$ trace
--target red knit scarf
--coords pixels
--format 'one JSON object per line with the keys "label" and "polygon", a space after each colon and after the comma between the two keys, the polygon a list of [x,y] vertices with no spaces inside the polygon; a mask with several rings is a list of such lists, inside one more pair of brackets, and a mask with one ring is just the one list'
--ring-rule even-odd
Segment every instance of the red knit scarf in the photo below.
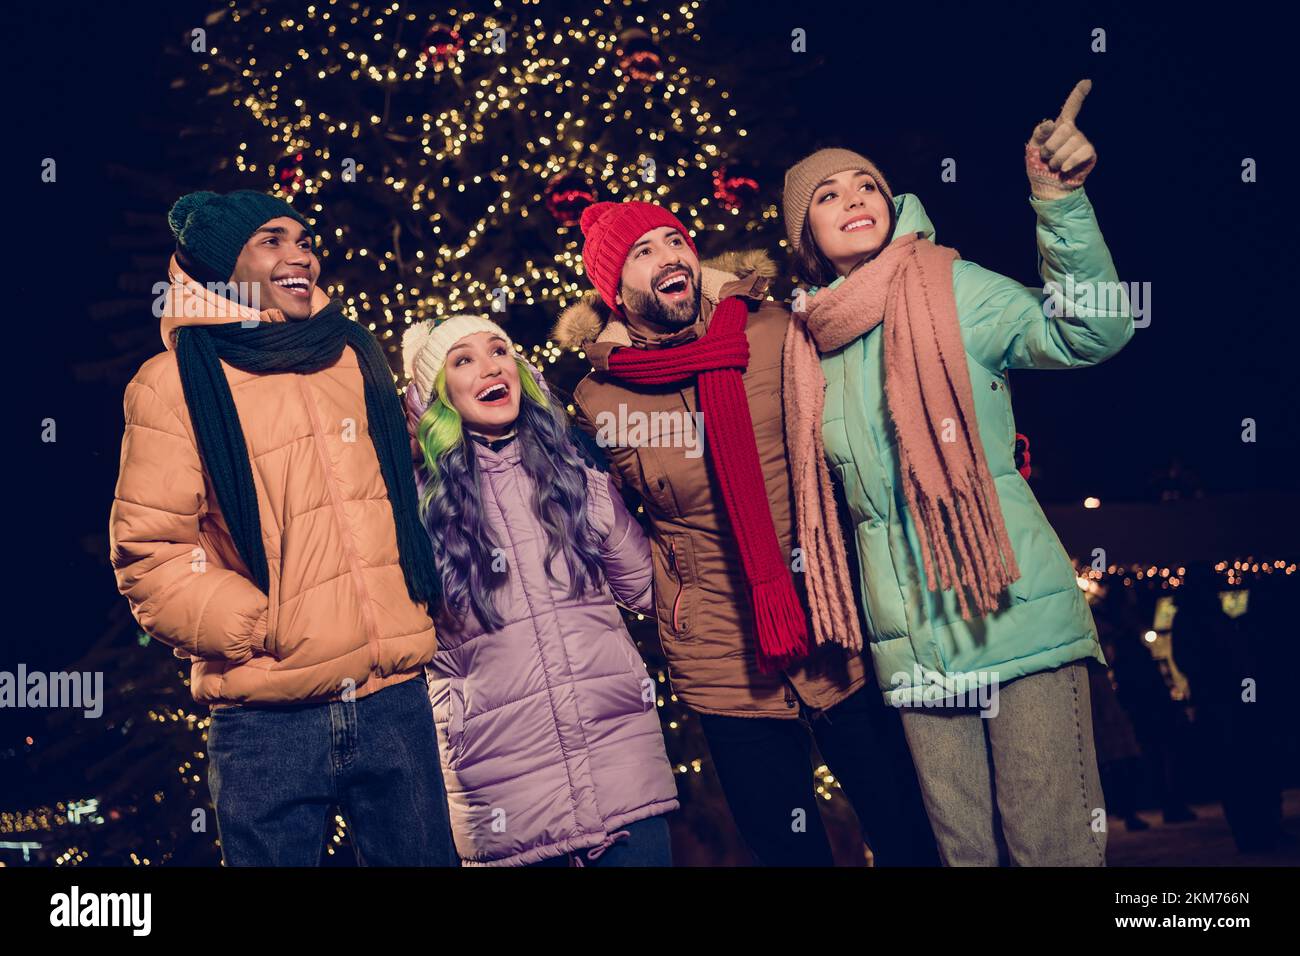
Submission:
{"label": "red knit scarf", "polygon": [[742,374],[749,362],[749,347],[745,332],[748,311],[743,300],[732,296],[719,303],[703,336],[689,343],[659,350],[620,348],[609,354],[608,371],[617,378],[636,385],[677,385],[695,379],[708,433],[706,444],[722,489],[725,506],[737,541],[753,605],[758,641],[757,660],[761,672],[775,672],[809,653],[804,612],[796,594],[790,570],[781,552],[770,510]]}

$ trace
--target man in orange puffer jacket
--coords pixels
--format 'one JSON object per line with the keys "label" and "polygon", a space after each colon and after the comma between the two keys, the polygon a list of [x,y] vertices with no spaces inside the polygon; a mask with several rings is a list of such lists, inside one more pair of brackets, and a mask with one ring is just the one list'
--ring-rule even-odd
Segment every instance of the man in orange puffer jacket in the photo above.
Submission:
{"label": "man in orange puffer jacket", "polygon": [[165,350],[144,363],[125,390],[125,434],[110,524],[111,563],[140,627],[190,662],[193,699],[212,706],[208,735],[209,777],[223,856],[227,865],[317,865],[330,809],[337,803],[347,816],[359,861],[378,865],[456,865],[423,667],[437,650],[427,604],[439,600],[427,535],[419,525],[404,421],[388,365],[377,342],[320,289],[314,231],[302,214],[281,200],[248,190],[224,195],[202,192],[181,197],[168,216],[178,244],[158,313]]}

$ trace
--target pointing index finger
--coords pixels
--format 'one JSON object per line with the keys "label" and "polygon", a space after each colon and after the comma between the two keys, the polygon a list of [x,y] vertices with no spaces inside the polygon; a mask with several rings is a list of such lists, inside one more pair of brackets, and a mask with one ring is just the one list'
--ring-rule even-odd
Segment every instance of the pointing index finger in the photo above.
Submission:
{"label": "pointing index finger", "polygon": [[1091,90],[1092,84],[1090,79],[1083,79],[1077,83],[1067,98],[1058,117],[1058,123],[1069,122],[1073,123],[1086,97]]}

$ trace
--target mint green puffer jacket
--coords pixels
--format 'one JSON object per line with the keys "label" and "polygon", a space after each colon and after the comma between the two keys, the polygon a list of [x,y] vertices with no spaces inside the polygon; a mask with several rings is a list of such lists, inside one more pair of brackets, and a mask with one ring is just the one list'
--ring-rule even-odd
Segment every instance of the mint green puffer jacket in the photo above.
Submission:
{"label": "mint green puffer jacket", "polygon": [[[821,360],[827,384],[823,432],[829,465],[842,485],[850,509],[860,571],[860,589],[878,683],[890,703],[902,704],[1009,680],[1091,657],[1104,662],[1092,617],[1067,554],[1014,462],[1015,425],[1007,384],[1007,370],[1083,368],[1107,360],[1128,342],[1134,331],[1129,306],[1085,191],[1080,189],[1057,201],[1029,200],[1036,213],[1040,276],[1061,286],[1053,291],[1055,308],[1044,308],[1045,294],[962,259],[953,264],[954,290],[981,438],[1021,575],[1004,596],[1002,609],[982,618],[962,619],[954,593],[928,590],[916,531],[901,488],[897,447],[885,400],[882,325]],[[917,197],[906,193],[895,197],[897,234],[918,230],[933,240],[934,229]]]}

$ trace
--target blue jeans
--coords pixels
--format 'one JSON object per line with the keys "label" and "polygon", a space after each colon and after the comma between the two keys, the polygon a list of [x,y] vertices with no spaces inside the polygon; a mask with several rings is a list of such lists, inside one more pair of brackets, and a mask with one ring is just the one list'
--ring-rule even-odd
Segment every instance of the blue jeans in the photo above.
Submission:
{"label": "blue jeans", "polygon": [[224,861],[228,866],[317,866],[322,858],[331,807],[341,807],[359,864],[375,866],[457,866],[427,687],[423,674],[356,700],[279,706],[236,706],[213,709],[208,735],[209,781]]}
{"label": "blue jeans", "polygon": [[590,850],[584,850],[541,861],[529,866],[538,867],[550,867],[571,866],[571,857],[578,857],[581,866],[620,867],[672,867],[670,832],[666,817],[659,815],[638,821],[621,828],[610,835],[627,834],[618,837],[593,859],[589,856]]}

